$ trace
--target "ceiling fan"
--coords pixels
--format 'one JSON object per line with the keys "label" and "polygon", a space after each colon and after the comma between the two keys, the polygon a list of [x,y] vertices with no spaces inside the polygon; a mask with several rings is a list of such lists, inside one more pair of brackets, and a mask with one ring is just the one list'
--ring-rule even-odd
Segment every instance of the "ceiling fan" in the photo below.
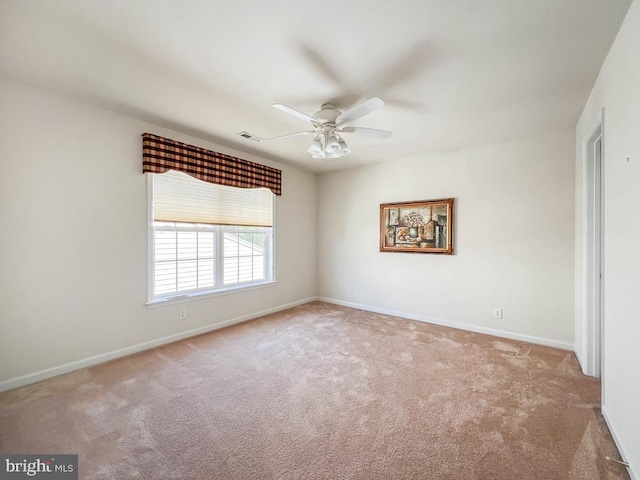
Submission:
{"label": "ceiling fan", "polygon": [[339,111],[332,103],[326,103],[322,105],[320,110],[311,116],[283,104],[276,103],[272,106],[295,117],[308,122],[312,125],[313,129],[269,138],[264,140],[271,140],[282,139],[302,135],[314,135],[314,139],[307,150],[314,159],[324,159],[339,158],[351,152],[341,134],[352,134],[385,139],[391,136],[393,132],[370,128],[348,126],[344,125],[362,117],[383,106],[384,102],[380,98],[374,97],[344,112]]}

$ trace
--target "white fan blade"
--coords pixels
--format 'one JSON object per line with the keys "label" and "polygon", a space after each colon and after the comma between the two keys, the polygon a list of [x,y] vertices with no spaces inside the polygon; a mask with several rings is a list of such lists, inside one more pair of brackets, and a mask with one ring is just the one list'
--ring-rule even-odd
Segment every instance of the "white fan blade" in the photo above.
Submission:
{"label": "white fan blade", "polygon": [[316,131],[304,131],[302,132],[298,132],[279,136],[263,139],[263,141],[267,141],[286,138],[302,135],[307,135],[316,133]]}
{"label": "white fan blade", "polygon": [[272,105],[274,107],[286,113],[295,117],[311,123],[314,125],[320,124],[322,122],[315,118],[304,113],[282,104],[277,103]]}
{"label": "white fan blade", "polygon": [[353,121],[383,106],[384,106],[384,102],[378,97],[374,97],[348,110],[340,115],[336,120],[337,125]]}
{"label": "white fan blade", "polygon": [[383,130],[361,127],[345,127],[337,131],[344,133],[354,133],[357,135],[377,138],[381,138],[386,139],[392,137],[392,132]]}

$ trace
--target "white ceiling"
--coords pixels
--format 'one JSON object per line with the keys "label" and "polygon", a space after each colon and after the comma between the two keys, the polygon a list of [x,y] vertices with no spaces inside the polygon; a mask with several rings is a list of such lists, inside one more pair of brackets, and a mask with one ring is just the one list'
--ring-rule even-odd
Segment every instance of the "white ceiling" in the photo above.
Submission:
{"label": "white ceiling", "polygon": [[[574,126],[631,0],[417,0],[382,1],[232,0],[0,0],[0,75],[28,83],[241,150],[319,172],[433,152],[447,152],[479,144],[507,141],[536,133]],[[394,131],[389,140],[345,136],[353,153],[328,163],[312,160],[306,150],[311,138],[299,137],[264,143],[251,142],[235,135],[244,130],[264,138],[308,129],[306,123],[270,107],[277,101],[312,115],[327,100],[344,110],[375,95],[386,101],[386,106],[356,121],[354,125]]]}

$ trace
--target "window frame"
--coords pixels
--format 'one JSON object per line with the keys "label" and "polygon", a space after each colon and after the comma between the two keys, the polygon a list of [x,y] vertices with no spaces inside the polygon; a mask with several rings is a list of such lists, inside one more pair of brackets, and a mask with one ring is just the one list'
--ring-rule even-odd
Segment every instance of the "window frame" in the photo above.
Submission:
{"label": "window frame", "polygon": [[147,174],[147,298],[146,307],[152,307],[180,303],[217,296],[238,293],[271,286],[277,284],[276,275],[275,241],[276,229],[276,211],[275,194],[272,198],[272,223],[270,233],[265,236],[265,280],[236,283],[228,286],[223,285],[223,270],[220,266],[220,262],[224,262],[224,257],[217,255],[223,251],[225,229],[235,226],[216,226],[216,253],[215,259],[216,283],[218,287],[180,292],[164,296],[154,296],[155,266],[155,234],[153,204],[153,174]]}

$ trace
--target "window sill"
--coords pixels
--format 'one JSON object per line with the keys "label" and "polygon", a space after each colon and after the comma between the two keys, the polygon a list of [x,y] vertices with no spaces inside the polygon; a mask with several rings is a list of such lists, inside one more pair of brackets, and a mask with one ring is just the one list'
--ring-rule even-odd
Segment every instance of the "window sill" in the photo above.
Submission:
{"label": "window sill", "polygon": [[256,284],[241,286],[233,286],[211,291],[196,292],[172,297],[159,298],[145,303],[147,308],[153,308],[189,302],[197,300],[203,300],[209,298],[233,294],[269,287],[274,285],[278,282],[274,280],[272,281],[267,281]]}

